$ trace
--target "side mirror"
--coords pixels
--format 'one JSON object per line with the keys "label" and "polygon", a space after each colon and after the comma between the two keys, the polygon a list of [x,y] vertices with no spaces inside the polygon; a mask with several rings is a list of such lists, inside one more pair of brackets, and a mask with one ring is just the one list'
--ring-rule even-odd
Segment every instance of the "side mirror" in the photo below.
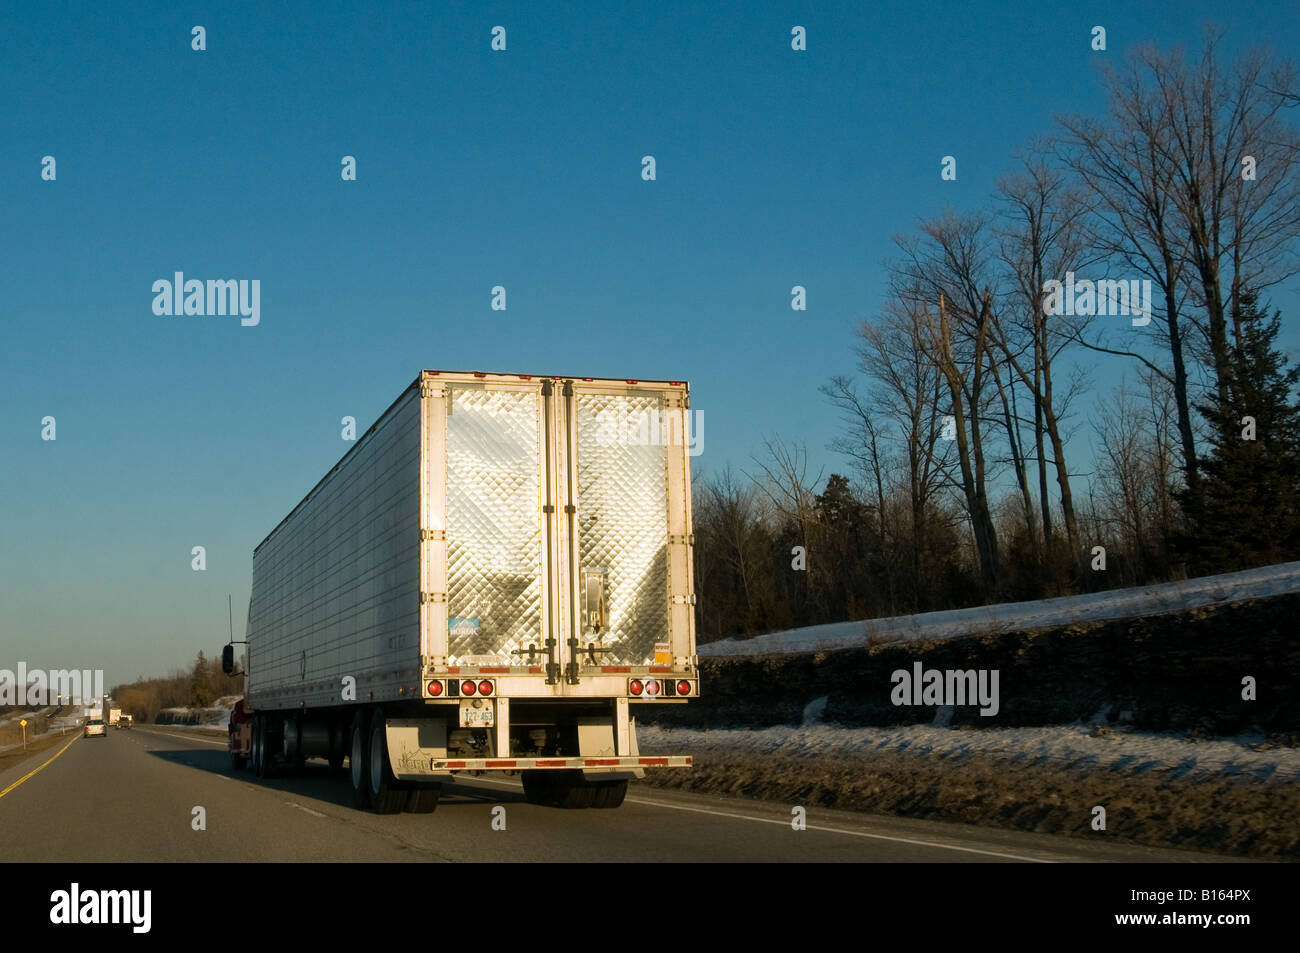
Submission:
{"label": "side mirror", "polygon": [[229,676],[234,672],[234,649],[233,644],[228,644],[223,648],[222,655],[222,667],[223,673]]}

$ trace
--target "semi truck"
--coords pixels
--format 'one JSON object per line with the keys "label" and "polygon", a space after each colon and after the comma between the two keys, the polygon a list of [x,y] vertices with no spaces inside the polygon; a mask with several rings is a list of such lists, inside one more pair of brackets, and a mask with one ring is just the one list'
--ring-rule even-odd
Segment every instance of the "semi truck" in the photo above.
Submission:
{"label": "semi truck", "polygon": [[[634,717],[640,705],[687,703],[702,692],[695,635],[688,382],[424,370],[254,550],[244,659],[245,697],[233,709],[228,730],[231,765],[267,777],[320,757],[338,771],[347,760],[354,806],[384,813],[436,810],[442,783],[460,774],[519,773],[528,802],[566,808],[616,808],[644,771],[691,767],[690,755],[640,755]],[[234,642],[223,650],[223,670],[235,673]]]}

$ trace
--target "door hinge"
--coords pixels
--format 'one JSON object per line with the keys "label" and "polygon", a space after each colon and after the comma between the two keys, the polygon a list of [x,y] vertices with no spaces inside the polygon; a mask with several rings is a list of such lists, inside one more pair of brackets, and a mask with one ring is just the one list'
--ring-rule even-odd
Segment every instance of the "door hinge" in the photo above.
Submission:
{"label": "door hinge", "polygon": [[420,600],[421,604],[430,603],[442,603],[446,601],[446,594],[441,592],[421,592],[421,596]]}
{"label": "door hinge", "polygon": [[692,605],[696,605],[696,597],[693,593],[688,596],[684,595],[674,595],[671,600],[671,604],[678,605],[683,605],[687,604]]}
{"label": "door hinge", "polygon": [[670,534],[668,540],[670,544],[694,545],[694,534],[683,535],[679,534]]}
{"label": "door hinge", "polygon": [[445,530],[427,530],[421,530],[420,541],[443,540],[447,539]]}

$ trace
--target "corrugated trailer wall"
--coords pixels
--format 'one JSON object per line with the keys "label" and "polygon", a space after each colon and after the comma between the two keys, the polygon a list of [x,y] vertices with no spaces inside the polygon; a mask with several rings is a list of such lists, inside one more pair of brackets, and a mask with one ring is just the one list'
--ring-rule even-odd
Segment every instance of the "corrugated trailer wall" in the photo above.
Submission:
{"label": "corrugated trailer wall", "polygon": [[249,697],[255,709],[342,704],[343,677],[356,677],[357,701],[396,697],[397,687],[419,683],[420,536],[420,390],[410,387],[255,551],[249,618]]}

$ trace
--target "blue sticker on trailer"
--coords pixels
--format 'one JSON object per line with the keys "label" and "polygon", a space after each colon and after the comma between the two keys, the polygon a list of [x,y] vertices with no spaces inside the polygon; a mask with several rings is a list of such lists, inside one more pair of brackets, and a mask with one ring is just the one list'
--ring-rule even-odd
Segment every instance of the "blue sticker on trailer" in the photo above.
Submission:
{"label": "blue sticker on trailer", "polygon": [[449,617],[449,634],[454,637],[472,637],[478,635],[480,628],[480,621],[478,617],[467,617],[463,618]]}

